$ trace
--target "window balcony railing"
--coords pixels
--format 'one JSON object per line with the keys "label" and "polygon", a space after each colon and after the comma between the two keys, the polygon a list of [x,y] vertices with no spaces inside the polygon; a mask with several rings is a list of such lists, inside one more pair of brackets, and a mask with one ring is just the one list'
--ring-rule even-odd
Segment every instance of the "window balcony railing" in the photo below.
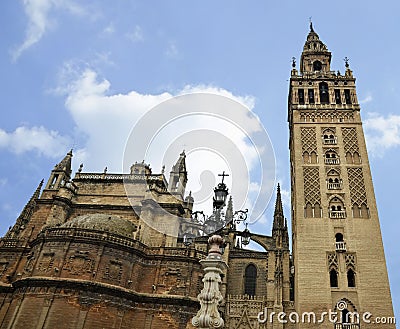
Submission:
{"label": "window balcony railing", "polygon": [[329,214],[330,218],[337,219],[341,219],[346,218],[346,214],[345,210],[332,210],[328,212],[330,213]]}
{"label": "window balcony railing", "polygon": [[339,181],[339,184],[338,182],[330,183],[328,181],[327,186],[328,190],[335,190],[342,189],[342,185]]}
{"label": "window balcony railing", "polygon": [[339,158],[325,158],[324,163],[325,161],[325,164],[331,165],[335,165],[340,163]]}
{"label": "window balcony railing", "polygon": [[360,328],[360,324],[356,323],[335,323],[334,325],[334,329],[358,329]]}
{"label": "window balcony railing", "polygon": [[335,248],[337,252],[345,252],[346,250],[346,242],[342,241],[338,242],[335,242]]}
{"label": "window balcony railing", "polygon": [[337,143],[337,139],[336,137],[334,138],[325,138],[323,139],[323,143],[326,145],[336,145]]}

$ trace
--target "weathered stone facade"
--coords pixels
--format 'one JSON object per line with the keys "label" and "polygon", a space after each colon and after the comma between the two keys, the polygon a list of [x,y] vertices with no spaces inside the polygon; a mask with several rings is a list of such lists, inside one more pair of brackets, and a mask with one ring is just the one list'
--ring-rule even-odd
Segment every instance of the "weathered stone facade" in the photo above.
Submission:
{"label": "weathered stone facade", "polygon": [[[191,328],[191,320],[199,308],[197,297],[202,287],[203,272],[199,262],[207,256],[207,237],[198,237],[192,245],[188,246],[183,243],[182,234],[192,224],[190,215],[194,200],[189,196],[184,199],[186,179],[185,153],[181,154],[170,175],[173,184],[168,184],[163,174],[152,175],[150,167],[143,163],[134,163],[129,174],[84,173],[81,167],[71,180],[71,151],[54,169],[40,197],[42,182],[26,206],[15,224],[0,241],[1,263],[0,285],[1,306],[0,310],[1,328],[185,328]],[[266,252],[244,250],[236,245],[236,236],[241,233],[231,229],[225,232],[226,245],[224,258],[229,267],[223,274],[221,288],[225,302],[220,309],[228,328],[237,328],[238,317],[243,325],[257,322],[257,314],[266,306],[283,309],[283,300],[290,305],[289,290],[289,249],[286,223],[284,218],[279,194],[273,237],[254,235],[254,239],[266,247]],[[254,290],[245,295],[246,267],[255,266]],[[275,266],[280,266],[279,281],[275,279]],[[274,267],[268,272],[268,260],[272,260]],[[278,297],[274,294],[277,289],[281,292]]]}
{"label": "weathered stone facade", "polygon": [[[198,229],[191,216],[194,199],[185,190],[188,177],[184,152],[180,155],[167,180],[164,173],[153,174],[148,164],[134,163],[129,173],[119,174],[83,172],[82,164],[75,176],[71,177],[72,151],[53,170],[42,192],[42,181],[12,227],[0,241],[0,329],[52,328],[91,329],[105,328],[154,329],[177,329],[192,328],[191,321],[200,307],[197,297],[203,286],[203,272],[200,261],[208,255],[207,236],[199,236],[188,246],[182,234]],[[226,328],[235,329],[334,327],[328,320],[320,324],[292,323],[285,318],[278,322],[278,313],[313,312],[318,315],[329,310],[337,310],[339,301],[344,302],[349,311],[370,312],[377,316],[393,316],[391,301],[375,199],[355,88],[355,79],[347,63],[344,76],[330,70],[331,54],[311,27],[302,55],[299,73],[294,62],[290,80],[289,113],[292,204],[293,259],[290,254],[287,222],[284,217],[279,186],[275,205],[272,235],[251,234],[251,239],[264,247],[264,252],[245,249],[237,243],[242,233],[231,224],[220,231],[225,239],[225,250],[222,257],[228,266],[222,271],[220,289],[224,300],[219,308]],[[334,328],[375,327],[367,324],[345,324],[339,321]],[[270,314],[275,314],[273,322],[269,321]],[[379,328],[394,328],[380,324]]]}

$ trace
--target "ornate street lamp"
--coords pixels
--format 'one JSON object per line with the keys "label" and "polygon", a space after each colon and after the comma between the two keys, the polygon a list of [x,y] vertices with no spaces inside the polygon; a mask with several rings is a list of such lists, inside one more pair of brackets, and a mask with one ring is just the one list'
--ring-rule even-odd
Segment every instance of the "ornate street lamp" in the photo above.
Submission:
{"label": "ornate street lamp", "polygon": [[[228,227],[229,231],[235,231],[235,224],[245,223],[247,219],[248,209],[235,211],[232,216],[232,205],[228,206],[227,214],[224,214],[223,209],[226,204],[226,200],[228,195],[228,188],[224,182],[224,178],[229,175],[224,173],[217,175],[222,177],[222,181],[214,188],[213,207],[213,212],[211,216],[206,217],[202,211],[196,211],[191,214],[192,223],[193,223],[197,230],[201,231],[206,235],[210,235],[215,232],[219,232],[223,227]],[[248,245],[250,241],[251,235],[250,231],[248,229],[246,223],[246,229],[242,232],[238,232],[238,234],[241,238],[242,245]],[[183,234],[183,242],[185,246],[188,246],[194,242],[195,235],[191,232]]]}
{"label": "ornate street lamp", "polygon": [[229,175],[224,172],[223,173],[218,175],[218,176],[222,176],[222,182],[218,184],[214,191],[213,205],[215,210],[218,210],[225,206],[228,193],[228,189],[226,185],[225,183],[224,185],[224,178]]}
{"label": "ornate street lamp", "polygon": [[247,223],[245,224],[246,226],[245,230],[241,233],[241,243],[244,245],[248,245],[250,243],[251,235],[251,234],[247,227],[248,224]]}

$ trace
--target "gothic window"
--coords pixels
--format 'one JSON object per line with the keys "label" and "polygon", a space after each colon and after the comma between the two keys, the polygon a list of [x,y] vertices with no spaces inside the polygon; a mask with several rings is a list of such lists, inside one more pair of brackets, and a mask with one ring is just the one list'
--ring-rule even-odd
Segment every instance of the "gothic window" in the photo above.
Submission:
{"label": "gothic window", "polygon": [[309,104],[314,104],[315,102],[314,94],[314,90],[312,89],[308,89],[308,96]]}
{"label": "gothic window", "polygon": [[330,275],[330,286],[333,287],[337,288],[338,286],[338,274],[336,270],[335,269],[331,269],[329,273]]}
{"label": "gothic window", "polygon": [[350,268],[347,272],[347,275],[348,287],[355,287],[355,275],[354,271]]}
{"label": "gothic window", "polygon": [[334,92],[335,96],[335,100],[336,104],[340,104],[342,103],[341,100],[341,94],[339,89],[335,89]]}
{"label": "gothic window", "polygon": [[352,104],[351,100],[350,91],[349,89],[345,89],[344,91],[345,99],[346,104]]}
{"label": "gothic window", "polygon": [[304,104],[304,89],[298,89],[298,92],[299,104]]}
{"label": "gothic window", "polygon": [[60,175],[56,174],[54,175],[49,188],[51,189],[56,187],[55,186],[59,176]]}
{"label": "gothic window", "polygon": [[251,264],[246,267],[245,274],[245,286],[244,293],[245,295],[254,296],[256,292],[256,284],[257,270],[255,266],[256,265]]}
{"label": "gothic window", "polygon": [[327,83],[323,82],[322,81],[319,85],[320,99],[320,103],[323,104],[329,104],[329,92]]}

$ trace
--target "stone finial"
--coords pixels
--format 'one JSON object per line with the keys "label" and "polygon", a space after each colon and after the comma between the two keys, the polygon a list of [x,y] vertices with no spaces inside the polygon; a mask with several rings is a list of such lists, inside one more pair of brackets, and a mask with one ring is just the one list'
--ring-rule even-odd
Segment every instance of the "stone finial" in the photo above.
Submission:
{"label": "stone finial", "polygon": [[221,251],[220,249],[224,242],[224,240],[221,236],[217,235],[212,235],[208,240],[210,247],[209,251],[208,256],[217,255],[222,255]]}

